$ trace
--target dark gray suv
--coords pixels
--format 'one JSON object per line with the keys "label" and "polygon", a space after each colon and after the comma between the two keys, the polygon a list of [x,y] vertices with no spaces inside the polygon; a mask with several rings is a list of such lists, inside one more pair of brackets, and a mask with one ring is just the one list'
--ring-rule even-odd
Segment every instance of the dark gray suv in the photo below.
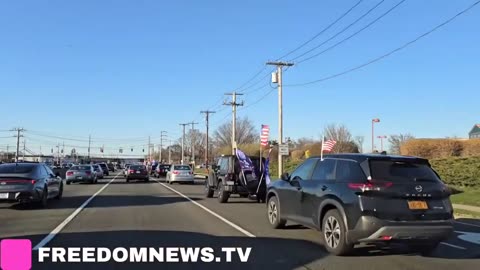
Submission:
{"label": "dark gray suv", "polygon": [[438,175],[431,167],[428,160],[415,157],[360,154],[336,154],[327,156],[322,160],[317,157],[308,158],[290,174],[284,174],[281,181],[275,181],[268,187],[267,198],[267,213],[270,224],[275,228],[280,228],[289,220],[322,231],[326,249],[333,254],[344,255],[351,252],[355,244],[362,243],[375,244],[406,243],[413,249],[422,253],[428,253],[453,232],[453,209],[449,198],[450,194],[449,189],[443,184]]}

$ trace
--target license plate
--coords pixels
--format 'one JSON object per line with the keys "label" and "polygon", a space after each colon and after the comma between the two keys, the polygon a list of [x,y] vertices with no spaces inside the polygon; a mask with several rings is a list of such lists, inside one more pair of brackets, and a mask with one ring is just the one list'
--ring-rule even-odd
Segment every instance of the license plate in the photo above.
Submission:
{"label": "license plate", "polygon": [[416,210],[424,210],[428,209],[428,206],[426,201],[408,201],[408,203],[409,209]]}
{"label": "license plate", "polygon": [[82,179],[82,177],[81,176],[77,176],[76,179]]}
{"label": "license plate", "polygon": [[140,171],[136,171],[137,174],[140,174],[142,172]]}
{"label": "license plate", "polygon": [[0,193],[0,199],[8,199],[9,195],[9,193]]}

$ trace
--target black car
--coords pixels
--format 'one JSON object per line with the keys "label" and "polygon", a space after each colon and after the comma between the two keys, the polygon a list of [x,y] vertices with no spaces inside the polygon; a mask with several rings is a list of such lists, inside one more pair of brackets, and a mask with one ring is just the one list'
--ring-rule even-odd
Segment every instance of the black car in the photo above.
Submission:
{"label": "black car", "polygon": [[360,154],[337,154],[327,156],[322,160],[317,157],[309,158],[296,168],[291,175],[286,174],[282,175],[282,180],[273,182],[268,188],[267,199],[267,213],[270,224],[275,228],[283,227],[288,220],[316,229],[322,232],[326,249],[333,254],[342,255],[350,253],[355,245],[361,243],[374,244],[407,243],[413,250],[427,254],[453,232],[453,209],[449,198],[450,194],[449,189],[443,184],[438,175],[431,167],[428,160],[415,157]]}
{"label": "black car", "polygon": [[34,202],[43,207],[47,207],[47,200],[52,198],[61,199],[63,192],[63,182],[58,174],[54,174],[52,170],[43,163],[31,163],[25,162],[23,163],[8,163],[0,165],[0,201],[10,201],[24,203]]}
{"label": "black car", "polygon": [[100,166],[103,171],[105,176],[109,176],[109,169],[106,163],[99,163],[98,165]]}
{"label": "black car", "polygon": [[149,176],[147,168],[145,165],[130,165],[127,172],[126,177],[126,181],[129,182],[132,180],[143,180],[146,182],[150,181],[149,180]]}
{"label": "black car", "polygon": [[154,174],[154,176],[158,178],[159,177],[165,177],[167,173],[171,166],[171,164],[159,164],[156,168]]}

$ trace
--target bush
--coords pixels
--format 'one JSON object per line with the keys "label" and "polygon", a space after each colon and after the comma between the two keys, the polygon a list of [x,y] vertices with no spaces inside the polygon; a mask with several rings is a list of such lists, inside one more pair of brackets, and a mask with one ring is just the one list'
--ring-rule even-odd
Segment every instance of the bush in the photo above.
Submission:
{"label": "bush", "polygon": [[480,156],[480,139],[470,139],[462,142],[463,146],[463,149],[462,156]]}
{"label": "bush", "polygon": [[402,155],[407,155],[423,157],[428,159],[435,158],[439,158],[456,157],[461,156],[464,148],[463,141],[452,139],[411,139],[403,144],[400,149]]}
{"label": "bush", "polygon": [[456,187],[480,187],[480,157],[461,157],[459,158],[455,158],[433,159],[430,162],[433,169],[435,169],[445,183],[448,185]]}

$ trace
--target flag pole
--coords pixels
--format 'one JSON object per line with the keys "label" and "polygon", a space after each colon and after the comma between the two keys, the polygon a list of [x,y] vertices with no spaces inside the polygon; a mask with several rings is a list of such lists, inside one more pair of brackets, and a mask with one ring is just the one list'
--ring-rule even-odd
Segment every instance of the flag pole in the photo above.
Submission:
{"label": "flag pole", "polygon": [[321,148],[321,161],[323,161],[323,149],[324,141],[324,137],[322,134]]}

